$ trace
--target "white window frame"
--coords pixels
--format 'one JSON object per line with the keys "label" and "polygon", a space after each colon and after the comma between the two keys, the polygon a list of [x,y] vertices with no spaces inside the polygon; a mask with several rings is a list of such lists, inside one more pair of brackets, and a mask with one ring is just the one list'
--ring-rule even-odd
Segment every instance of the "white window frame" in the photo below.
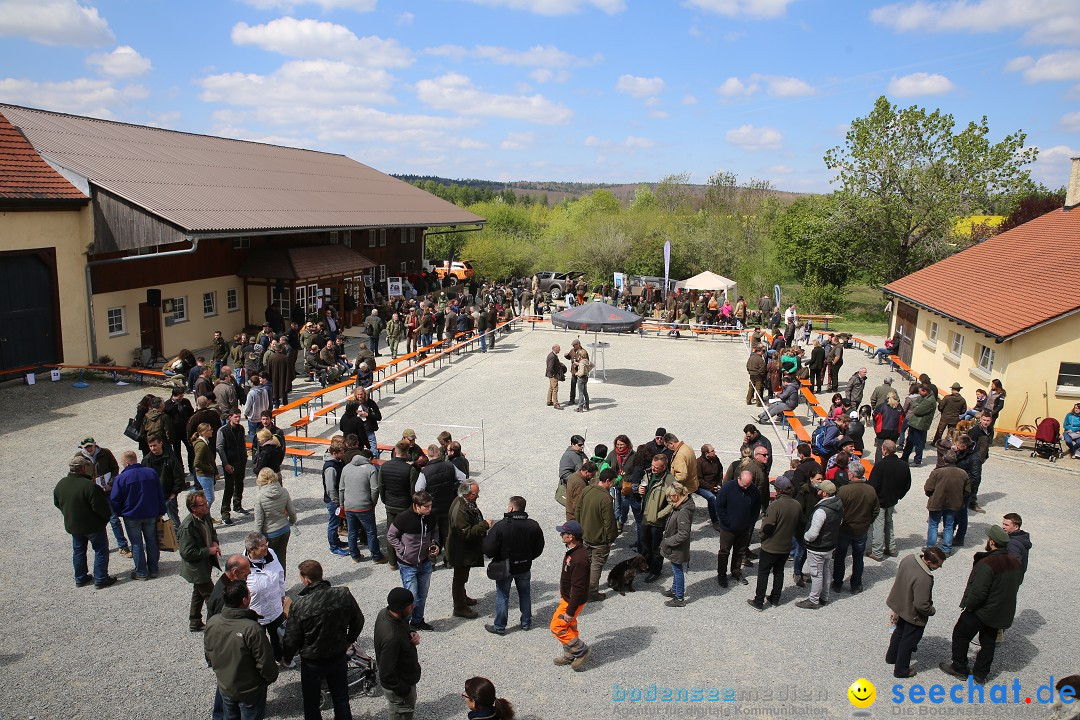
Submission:
{"label": "white window frame", "polygon": [[[212,317],[217,315],[217,304],[216,291],[209,291],[202,294],[202,303],[203,317]],[[208,312],[207,307],[207,300],[210,306]]]}
{"label": "white window frame", "polygon": [[1080,380],[1080,372],[1076,373],[1070,372],[1069,373],[1063,372],[1066,370],[1065,365],[1075,366],[1068,369],[1075,369],[1080,371],[1080,363],[1074,362],[1061,362],[1059,366],[1056,389],[1056,395],[1067,397],[1080,397],[1080,382],[1076,386],[1071,384],[1062,385],[1061,381],[1063,377],[1070,378],[1077,378],[1079,382]]}
{"label": "white window frame", "polygon": [[409,231],[409,242],[413,244],[416,240],[416,228],[410,228]]}
{"label": "white window frame", "polygon": [[387,235],[387,231],[384,227],[379,230],[379,246],[381,247],[386,245]]}
{"label": "white window frame", "polygon": [[402,261],[400,265],[400,272],[403,276],[408,274],[408,261]]}
{"label": "white window frame", "polygon": [[287,287],[283,288],[280,295],[275,287],[271,287],[271,304],[278,309],[284,317],[288,317],[291,312],[291,295]]}
{"label": "white window frame", "polygon": [[187,303],[187,296],[181,296],[173,298],[173,308],[174,306],[173,319],[174,323],[186,322],[188,320]]}
{"label": "white window frame", "polygon": [[965,337],[963,334],[950,330],[948,354],[956,358],[962,357],[965,341]]}
{"label": "white window frame", "polygon": [[939,331],[939,326],[937,322],[930,320],[928,327],[927,335],[929,342],[936,344],[938,339]]}
{"label": "white window frame", "polygon": [[372,228],[366,231],[368,238],[368,247],[372,248],[376,247],[377,242],[376,237],[376,233]]}
{"label": "white window frame", "polygon": [[231,313],[239,311],[239,304],[238,300],[239,296],[239,290],[236,288],[229,288],[226,293],[227,305],[227,311]]}
{"label": "white window frame", "polygon": [[379,266],[379,282],[385,282],[387,277],[386,266],[384,263]]}
{"label": "white window frame", "polygon": [[250,249],[251,245],[251,238],[246,236],[244,237],[234,238],[234,242],[233,249],[236,250],[246,249]]}
{"label": "white window frame", "polygon": [[[125,307],[121,306],[108,309],[106,315],[108,333],[109,337],[119,337],[127,334],[126,315]],[[117,314],[119,322],[118,327],[114,328],[114,313]]]}
{"label": "white window frame", "polygon": [[994,364],[996,357],[996,353],[994,349],[986,345],[981,344],[977,344],[975,358],[975,365],[978,370],[988,374],[993,372]]}

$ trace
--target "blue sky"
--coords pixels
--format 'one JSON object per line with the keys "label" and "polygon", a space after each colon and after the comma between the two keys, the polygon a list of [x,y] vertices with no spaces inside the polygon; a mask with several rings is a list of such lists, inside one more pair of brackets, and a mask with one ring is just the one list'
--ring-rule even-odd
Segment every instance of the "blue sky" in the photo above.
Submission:
{"label": "blue sky", "polygon": [[1080,0],[899,0],[895,2],[800,0],[232,0],[173,2],[156,0],[0,0],[0,101],[184,130],[343,153],[385,172],[512,180],[640,182],[684,172],[700,183],[719,170],[770,180],[779,190],[824,191],[830,187],[823,152],[841,143],[848,122],[868,112],[882,93],[898,104],[940,108],[962,124],[986,114],[995,140],[1020,129],[1041,153],[1032,175],[1052,188],[1066,183],[1069,158],[1080,149]]}

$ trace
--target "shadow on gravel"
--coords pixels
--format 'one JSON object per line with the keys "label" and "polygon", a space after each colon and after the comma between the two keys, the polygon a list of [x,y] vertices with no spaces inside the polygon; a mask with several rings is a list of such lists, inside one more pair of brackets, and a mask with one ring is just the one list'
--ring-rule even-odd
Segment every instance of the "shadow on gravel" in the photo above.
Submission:
{"label": "shadow on gravel", "polygon": [[641,387],[669,385],[673,379],[671,376],[655,371],[621,368],[623,369],[611,369],[607,370],[604,384]]}
{"label": "shadow on gravel", "polygon": [[[585,671],[591,671],[608,663],[621,661],[639,654],[650,646],[654,637],[660,630],[655,626],[640,626],[638,627],[628,627],[599,635],[597,640],[591,644],[591,654],[585,666]],[[635,642],[629,645],[625,642],[627,637],[635,637]],[[628,646],[631,651],[627,652]]]}
{"label": "shadow on gravel", "polygon": [[25,655],[25,653],[12,653],[10,654],[0,654],[0,667],[3,667],[20,662]]}

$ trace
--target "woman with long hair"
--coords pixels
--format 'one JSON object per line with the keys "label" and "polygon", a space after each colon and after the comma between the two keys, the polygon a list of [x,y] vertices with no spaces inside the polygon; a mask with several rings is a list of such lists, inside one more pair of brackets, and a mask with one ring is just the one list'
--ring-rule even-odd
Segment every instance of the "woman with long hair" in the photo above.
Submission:
{"label": "woman with long hair", "polygon": [[633,493],[634,484],[632,479],[635,456],[632,443],[626,434],[619,434],[614,441],[614,448],[606,457],[606,464],[617,472],[616,483],[612,489],[614,499],[616,522],[621,533],[630,512],[630,499]]}
{"label": "woman with long hair", "polygon": [[[191,438],[194,456],[193,467],[197,481],[205,495],[208,507],[211,508],[214,500],[214,488],[218,472],[213,444],[214,430],[210,424],[205,422],[199,424]],[[218,518],[211,518],[216,525],[221,522]]]}
{"label": "woman with long hair", "polygon": [[465,689],[461,694],[467,708],[469,720],[513,720],[516,716],[512,703],[504,698],[497,698],[494,684],[487,678],[477,676],[468,679],[465,683]]}
{"label": "woman with long hair", "polygon": [[285,567],[286,552],[292,525],[296,524],[297,518],[290,494],[282,487],[279,473],[264,467],[259,473],[256,480],[257,492],[254,511],[255,519],[255,531],[265,536],[270,547],[274,552],[281,564]]}

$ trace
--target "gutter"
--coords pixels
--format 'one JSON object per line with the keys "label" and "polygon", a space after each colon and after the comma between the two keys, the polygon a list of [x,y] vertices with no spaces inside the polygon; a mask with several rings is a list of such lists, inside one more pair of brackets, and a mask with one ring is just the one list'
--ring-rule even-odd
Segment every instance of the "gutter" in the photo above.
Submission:
{"label": "gutter", "polygon": [[87,261],[85,269],[89,320],[89,338],[91,354],[90,364],[94,364],[97,360],[97,350],[91,269],[98,266],[144,259],[154,259],[172,256],[193,254],[198,249],[200,237],[187,236],[186,239],[192,243],[191,248],[144,255],[127,256],[123,257],[92,261]]}

